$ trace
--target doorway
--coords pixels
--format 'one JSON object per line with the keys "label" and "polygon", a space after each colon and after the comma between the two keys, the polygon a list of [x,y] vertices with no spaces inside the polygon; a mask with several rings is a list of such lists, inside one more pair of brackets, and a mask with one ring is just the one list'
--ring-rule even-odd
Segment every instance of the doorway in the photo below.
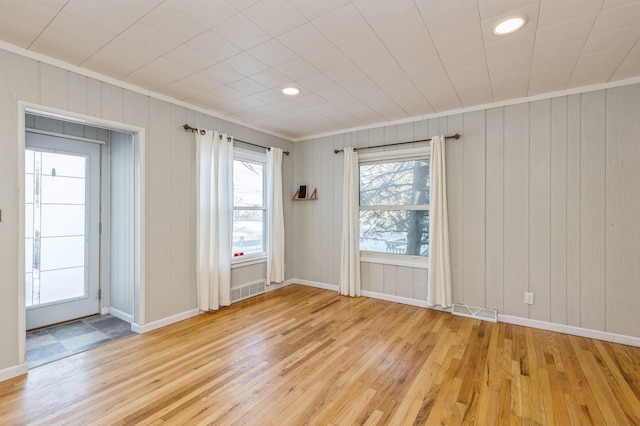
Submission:
{"label": "doorway", "polygon": [[100,144],[75,140],[64,137],[27,132],[25,155],[25,284],[26,326],[28,330],[96,314],[100,311],[99,288],[100,158]]}

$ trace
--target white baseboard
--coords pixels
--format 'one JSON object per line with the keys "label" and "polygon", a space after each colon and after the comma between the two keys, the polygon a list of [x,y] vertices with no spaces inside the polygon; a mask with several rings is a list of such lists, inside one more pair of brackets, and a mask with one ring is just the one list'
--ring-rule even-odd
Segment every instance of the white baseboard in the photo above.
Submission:
{"label": "white baseboard", "polygon": [[13,366],[0,370],[0,382],[28,373],[28,365],[26,362],[24,363]]}
{"label": "white baseboard", "polygon": [[295,279],[291,279],[293,280],[289,280],[292,284],[295,283],[312,287],[328,290],[339,291],[339,286],[334,284],[330,284],[312,281],[307,280]]}
{"label": "white baseboard", "polygon": [[155,321],[146,324],[140,325],[136,323],[132,323],[131,326],[132,331],[141,334],[146,333],[151,331],[174,323],[196,316],[201,312],[197,308]]}
{"label": "white baseboard", "polygon": [[278,283],[272,283],[266,286],[265,294],[266,293],[271,292],[287,286],[296,283],[296,280],[288,280]]}
{"label": "white baseboard", "polygon": [[539,329],[595,339],[632,346],[640,347],[640,338],[636,337],[596,330],[572,326],[541,321],[506,315],[498,314],[498,321],[511,324],[525,326]]}
{"label": "white baseboard", "polygon": [[109,313],[109,307],[101,307],[100,311],[100,315],[105,315]]}
{"label": "white baseboard", "polygon": [[133,323],[133,316],[129,314],[123,312],[112,307],[108,307],[108,314],[120,319],[131,324]]}

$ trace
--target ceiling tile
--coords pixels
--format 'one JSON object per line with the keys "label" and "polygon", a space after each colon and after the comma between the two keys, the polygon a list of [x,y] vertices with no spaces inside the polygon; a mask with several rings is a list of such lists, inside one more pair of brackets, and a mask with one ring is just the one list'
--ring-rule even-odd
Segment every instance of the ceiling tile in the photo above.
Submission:
{"label": "ceiling tile", "polygon": [[299,58],[276,67],[276,69],[286,76],[290,78],[295,81],[296,80],[312,76],[318,73],[318,70],[311,65],[303,59]]}
{"label": "ceiling tile", "polygon": [[229,4],[239,11],[242,11],[246,9],[259,2],[261,0],[226,0],[228,4]]}
{"label": "ceiling tile", "polygon": [[221,63],[215,65],[200,72],[204,76],[208,78],[212,79],[223,84],[228,84],[241,79],[245,76],[236,71],[235,71]]}
{"label": "ceiling tile", "polygon": [[315,26],[310,23],[307,23],[278,37],[279,41],[298,55],[303,56],[315,51],[325,48],[331,45],[331,43]]}
{"label": "ceiling tile", "polygon": [[544,28],[544,27],[556,25],[563,22],[588,17],[595,17],[599,11],[604,0],[565,0],[561,1],[551,0],[543,0],[540,5],[539,18],[539,27]]}
{"label": "ceiling tile", "polygon": [[546,63],[564,60],[564,61],[569,60],[575,64],[580,56],[584,43],[580,40],[576,40],[567,43],[555,45],[547,48],[541,49],[536,48],[533,54],[533,58],[532,67],[542,67]]}
{"label": "ceiling tile", "polygon": [[215,61],[207,56],[189,46],[186,44],[181,46],[180,46],[165,55],[165,57],[195,72],[197,72],[212,66],[215,64]]}
{"label": "ceiling tile", "polygon": [[261,44],[271,39],[271,37],[247,18],[241,15],[237,15],[232,18],[214,27],[212,30],[217,34],[241,49],[245,50]]}
{"label": "ceiling tile", "polygon": [[612,49],[588,55],[583,55],[579,58],[567,87],[578,87],[587,85],[594,81],[607,81],[613,76],[617,69],[619,64],[627,55],[629,51],[627,48],[612,48]]}
{"label": "ceiling tile", "polygon": [[267,104],[274,104],[281,101],[285,99],[290,99],[289,97],[285,98],[286,95],[282,94],[279,90],[270,89],[256,94],[253,97]]}
{"label": "ceiling tile", "polygon": [[541,0],[511,0],[507,1],[501,0],[478,0],[478,7],[481,19],[488,19],[518,14],[516,11],[523,8],[533,5],[537,7]]}
{"label": "ceiling tile", "polygon": [[206,28],[190,19],[175,9],[163,3],[140,20],[142,22],[176,40],[182,43],[184,43],[205,32]]}
{"label": "ceiling tile", "polygon": [[293,100],[300,105],[306,106],[308,107],[320,104],[326,102],[326,100],[320,96],[313,93],[304,93],[299,96],[296,96]]}
{"label": "ceiling tile", "polygon": [[441,58],[446,69],[450,71],[470,67],[470,66],[486,64],[486,56],[484,46],[476,46],[469,49],[461,50],[449,55],[442,55]]}
{"label": "ceiling tile", "polygon": [[501,73],[491,74],[491,81],[492,97],[495,102],[503,100],[518,98],[527,96],[529,85],[530,71],[528,68],[525,70],[502,71]]}
{"label": "ceiling tile", "polygon": [[515,34],[511,37],[500,39],[497,41],[485,44],[485,49],[487,60],[489,62],[505,58],[506,57],[516,55],[526,51],[530,51],[534,49],[535,33],[531,32],[526,32],[528,33]]}
{"label": "ceiling tile", "polygon": [[79,19],[92,25],[114,33],[116,35],[122,32],[134,23],[133,18],[117,10],[98,0],[71,0],[64,6],[64,13]]}
{"label": "ceiling tile", "polygon": [[349,4],[319,17],[312,21],[313,25],[317,27],[325,36],[335,43],[355,37],[370,30],[369,26],[357,9],[351,4]]}
{"label": "ceiling tile", "polygon": [[636,2],[620,7],[606,10],[601,12],[597,17],[591,34],[598,34],[606,32],[615,31],[624,28],[631,27],[636,29],[640,28],[640,2]]}
{"label": "ceiling tile", "polygon": [[424,98],[410,79],[405,72],[405,71],[399,68],[395,68],[376,75],[372,80],[399,105],[404,103],[413,105],[421,102],[425,102]]}
{"label": "ceiling tile", "polygon": [[462,102],[463,106],[468,106],[489,103],[493,100],[492,96],[491,85],[488,73],[486,66],[479,65],[451,72],[450,77],[454,87]]}
{"label": "ceiling tile", "polygon": [[229,84],[228,86],[240,91],[246,95],[250,95],[261,92],[269,88],[262,84],[257,81],[247,77],[248,78],[241,79]]}
{"label": "ceiling tile", "polygon": [[207,31],[191,40],[186,44],[190,47],[217,62],[219,62],[229,58],[241,52],[241,50],[217,34],[211,31]]}
{"label": "ceiling tile", "polygon": [[635,2],[638,2],[638,0],[605,0],[603,5],[602,6],[602,10],[607,10],[613,8],[624,6]]}
{"label": "ceiling tile", "polygon": [[350,3],[352,1],[350,0],[289,0],[290,4],[309,20],[312,20],[324,14],[339,8]]}
{"label": "ceiling tile", "polygon": [[418,13],[414,0],[393,0],[393,7],[389,7],[389,0],[357,0],[353,2],[359,11],[373,28],[377,28],[390,23],[397,21],[410,15]]}
{"label": "ceiling tile", "polygon": [[626,48],[629,52],[640,38],[640,25],[633,27],[628,27],[620,29],[620,30],[596,34],[592,33],[584,46],[582,54],[587,55],[612,49],[613,47],[618,48]]}
{"label": "ceiling tile", "polygon": [[[62,60],[72,64],[77,65],[83,62],[111,40],[114,38],[113,34],[100,28],[95,27],[91,24],[61,12],[56,17],[39,36],[35,42],[31,45],[30,49]],[[83,34],[83,37],[78,37],[78,34]]]}
{"label": "ceiling tile", "polygon": [[405,45],[414,43],[417,41],[430,39],[430,36],[425,26],[421,15],[418,12],[405,18],[375,29],[376,32],[385,45],[390,49]]}
{"label": "ceiling tile", "polygon": [[431,40],[424,40],[392,49],[391,52],[394,57],[402,67],[408,67],[417,62],[423,62],[433,60],[440,60],[438,52],[433,44]]}
{"label": "ceiling tile", "polygon": [[556,45],[578,40],[584,43],[593,25],[595,19],[595,15],[582,17],[577,19],[564,22],[556,25],[539,28],[536,33],[535,44],[535,49],[549,47]]}
{"label": "ceiling tile", "polygon": [[433,37],[440,34],[449,33],[457,29],[473,26],[479,24],[479,16],[477,0],[453,0],[441,1],[417,0],[416,4],[419,8],[431,36]]}
{"label": "ceiling tile", "polygon": [[260,61],[246,52],[242,52],[230,58],[229,58],[222,62],[225,65],[231,69],[236,71],[246,76],[250,76],[256,74],[269,68],[269,66]]}
{"label": "ceiling tile", "polygon": [[159,93],[180,100],[185,100],[193,97],[206,90],[201,87],[196,87],[190,84],[186,83],[184,79],[165,86],[161,88],[156,90]]}
{"label": "ceiling tile", "polygon": [[118,37],[109,43],[84,62],[82,64],[83,67],[120,79],[134,71],[158,58],[159,54],[148,50],[129,42],[122,37]]}
{"label": "ceiling tile", "polygon": [[[566,89],[574,69],[576,60],[569,58],[544,63],[543,65],[533,66],[530,73],[530,79],[528,95],[533,95],[546,92],[557,91]],[[553,73],[548,71],[553,69]]]}
{"label": "ceiling tile", "polygon": [[331,44],[325,48],[315,51],[305,56],[304,59],[320,71],[325,71],[345,65],[350,63],[350,60],[336,47],[332,44]]}
{"label": "ceiling tile", "polygon": [[242,13],[263,30],[272,36],[275,37],[291,30],[307,22],[307,19],[304,17],[288,3],[284,0],[263,0],[247,9]]}
{"label": "ceiling tile", "polygon": [[253,97],[248,96],[240,98],[225,103],[225,110],[232,114],[241,112],[245,110],[256,108],[260,107],[265,105],[265,103]]}
{"label": "ceiling tile", "polygon": [[399,67],[398,63],[392,55],[388,52],[384,52],[384,53],[372,56],[358,61],[357,65],[363,72],[369,76],[374,76],[381,73]]}
{"label": "ceiling tile", "polygon": [[125,77],[123,80],[147,89],[154,90],[165,86],[191,74],[192,72],[178,64],[165,58],[161,57],[142,67]]}
{"label": "ceiling tile", "polygon": [[637,43],[634,47],[625,58],[621,64],[612,77],[612,80],[616,80],[625,79],[633,77],[640,75],[640,43]]}
{"label": "ceiling tile", "polygon": [[273,88],[277,88],[284,87],[289,84],[292,83],[292,79],[291,79],[280,72],[274,69],[269,69],[253,75],[252,78],[267,87]]}
{"label": "ceiling tile", "polygon": [[174,49],[180,45],[179,42],[167,36],[161,32],[148,26],[148,25],[139,22],[134,25],[125,31],[119,36],[131,43],[135,44],[145,49],[156,53],[160,55],[168,52]]}
{"label": "ceiling tile", "polygon": [[355,64],[348,64],[334,69],[330,70],[325,73],[330,79],[341,85],[348,85],[352,81],[360,80],[366,76]]}
{"label": "ceiling tile", "polygon": [[432,37],[433,42],[441,56],[447,55],[462,50],[477,46],[481,46],[483,43],[483,38],[480,24],[474,24],[473,26],[458,28],[446,33],[441,33]]}
{"label": "ceiling tile", "polygon": [[416,63],[411,67],[407,69],[407,73],[414,84],[423,95],[431,107],[436,111],[444,111],[451,109],[460,108],[462,105],[452,84],[442,65],[431,62]]}
{"label": "ceiling tile", "polygon": [[388,50],[373,31],[368,31],[353,38],[345,40],[337,44],[338,47],[346,56],[355,61],[378,54],[385,52]]}
{"label": "ceiling tile", "polygon": [[102,0],[102,2],[115,9],[131,17],[136,20],[140,19],[152,10],[165,1],[163,0],[137,0],[133,1],[129,0]]}
{"label": "ceiling tile", "polygon": [[319,90],[325,89],[331,87],[336,83],[323,74],[319,74],[321,73],[298,80],[299,85],[305,90],[313,92]]}
{"label": "ceiling tile", "polygon": [[[35,1],[12,0],[10,1],[4,1],[0,7],[0,39],[21,47],[26,48],[30,45],[55,17],[59,10],[45,5]],[[24,15],[28,15],[29,19],[21,19]]]}
{"label": "ceiling tile", "polygon": [[[236,9],[223,1],[199,0],[166,0],[166,4],[178,10],[188,18],[205,28],[210,29],[223,22],[231,18],[239,13]],[[138,1],[125,0],[129,3],[137,3]]]}
{"label": "ceiling tile", "polygon": [[271,39],[271,40],[258,46],[252,48],[248,51],[252,56],[273,67],[277,66],[297,58],[296,54],[286,47],[276,39]]}

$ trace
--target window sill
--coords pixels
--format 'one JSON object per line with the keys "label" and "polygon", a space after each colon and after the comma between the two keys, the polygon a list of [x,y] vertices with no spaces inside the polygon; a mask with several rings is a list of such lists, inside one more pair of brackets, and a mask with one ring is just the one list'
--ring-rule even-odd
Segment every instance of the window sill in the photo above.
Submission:
{"label": "window sill", "polygon": [[258,257],[242,258],[233,258],[239,260],[232,260],[231,269],[244,267],[266,262],[267,258],[266,254]]}
{"label": "window sill", "polygon": [[428,258],[421,256],[415,256],[391,254],[372,252],[367,252],[361,251],[360,256],[360,261],[367,263],[375,263],[389,265],[400,266],[424,269],[428,269]]}

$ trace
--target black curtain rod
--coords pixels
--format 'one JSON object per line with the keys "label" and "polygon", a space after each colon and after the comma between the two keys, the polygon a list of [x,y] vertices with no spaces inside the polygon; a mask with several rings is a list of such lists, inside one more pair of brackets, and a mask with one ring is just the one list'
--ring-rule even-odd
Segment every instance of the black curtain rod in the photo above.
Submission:
{"label": "black curtain rod", "polygon": [[[354,148],[354,151],[356,151],[364,149],[368,149],[384,147],[395,146],[406,144],[424,142],[428,142],[432,140],[431,138],[426,139],[413,141],[402,142],[389,144],[378,145],[366,147]],[[445,139],[458,139],[462,136],[460,134],[456,134],[451,136],[445,136]],[[339,149],[334,150],[335,155],[336,154],[345,150],[343,149]]]}
{"label": "black curtain rod", "polygon": [[[268,150],[270,150],[270,147],[266,147],[256,144],[244,141],[237,139],[233,139],[236,143],[237,142]],[[189,131],[194,132],[201,131],[199,132],[203,135],[207,132],[204,130],[199,130],[198,128],[194,128],[190,126],[186,123],[183,127],[185,131]],[[283,151],[284,154],[288,156],[289,155],[289,151]],[[227,140],[231,142],[232,138],[227,136]]]}

